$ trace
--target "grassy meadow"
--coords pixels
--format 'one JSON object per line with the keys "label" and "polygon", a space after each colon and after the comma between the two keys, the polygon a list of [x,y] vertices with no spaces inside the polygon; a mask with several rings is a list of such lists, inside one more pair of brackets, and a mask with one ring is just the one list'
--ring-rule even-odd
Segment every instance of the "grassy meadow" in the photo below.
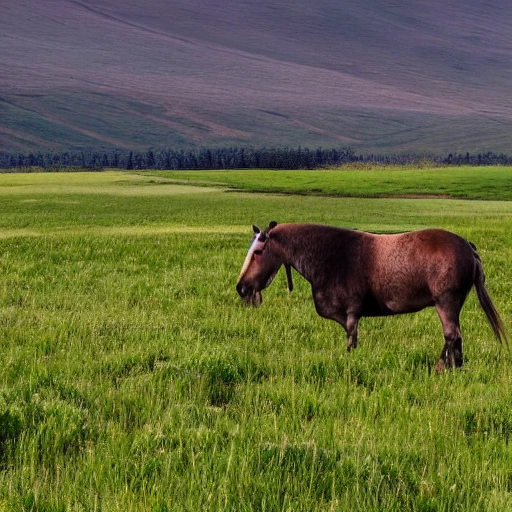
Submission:
{"label": "grassy meadow", "polygon": [[267,292],[259,310],[242,306],[234,288],[251,236],[251,223],[266,225],[270,220],[318,222],[388,233],[437,225],[455,231],[476,243],[484,264],[488,289],[510,331],[512,312],[512,168],[463,169],[358,169],[298,172],[248,171],[241,172],[0,174],[0,510],[15,511],[421,511],[508,511],[512,509],[512,355],[495,341],[472,291],[461,315],[466,361],[463,369],[435,376],[433,369],[443,345],[441,326],[432,308],[413,315],[361,320],[358,349],[347,355],[341,327],[316,315],[307,282],[294,274],[295,291],[289,295],[282,270]]}
{"label": "grassy meadow", "polygon": [[347,197],[384,198],[388,197],[421,198],[429,197],[467,199],[498,200],[512,200],[512,182],[511,169],[500,167],[478,167],[466,166],[442,168],[428,168],[370,165],[361,164],[353,167],[342,167],[336,170],[302,170],[285,172],[280,170],[238,171],[231,170],[219,171],[162,171],[156,175],[186,182],[225,186],[251,192],[266,192],[290,194]]}

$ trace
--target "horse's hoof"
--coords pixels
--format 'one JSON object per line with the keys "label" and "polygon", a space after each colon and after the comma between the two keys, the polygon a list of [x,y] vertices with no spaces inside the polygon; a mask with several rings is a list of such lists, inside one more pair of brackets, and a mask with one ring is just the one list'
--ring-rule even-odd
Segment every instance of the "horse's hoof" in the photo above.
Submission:
{"label": "horse's hoof", "polygon": [[440,359],[435,366],[435,370],[436,374],[440,374],[442,372],[447,369],[446,366],[445,362],[441,359]]}

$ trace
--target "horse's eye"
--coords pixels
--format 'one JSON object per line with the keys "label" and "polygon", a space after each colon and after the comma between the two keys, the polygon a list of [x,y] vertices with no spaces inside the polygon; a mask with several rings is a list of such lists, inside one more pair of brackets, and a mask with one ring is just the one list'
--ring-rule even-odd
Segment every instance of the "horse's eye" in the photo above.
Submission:
{"label": "horse's eye", "polygon": [[262,255],[263,251],[259,249],[257,250],[256,251],[255,249],[254,254],[260,256],[258,255]]}

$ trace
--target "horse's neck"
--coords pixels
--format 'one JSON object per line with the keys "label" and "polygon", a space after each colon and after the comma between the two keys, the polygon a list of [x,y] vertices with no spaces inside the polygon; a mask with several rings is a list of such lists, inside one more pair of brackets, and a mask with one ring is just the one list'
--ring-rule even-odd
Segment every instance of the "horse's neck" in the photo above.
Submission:
{"label": "horse's neck", "polygon": [[308,281],[312,284],[315,281],[319,265],[318,255],[311,246],[307,246],[299,244],[287,243],[282,243],[282,249],[284,257],[284,262],[290,265]]}

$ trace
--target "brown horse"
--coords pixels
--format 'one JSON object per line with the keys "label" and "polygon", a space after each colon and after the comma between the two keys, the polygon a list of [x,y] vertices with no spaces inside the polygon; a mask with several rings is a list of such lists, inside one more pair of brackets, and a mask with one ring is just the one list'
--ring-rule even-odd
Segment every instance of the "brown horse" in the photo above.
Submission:
{"label": "brown horse", "polygon": [[238,293],[245,302],[257,306],[262,302],[261,291],[270,285],[282,264],[286,268],[290,292],[292,288],[291,266],[311,284],[316,311],[320,316],[337,322],[346,330],[348,351],[357,346],[357,330],[360,317],[381,316],[415,312],[430,306],[436,307],[443,329],[445,344],[435,371],[463,366],[462,340],[459,321],[460,311],[470,290],[474,286],[480,304],[498,341],[507,340],[503,324],[485,286],[481,261],[474,245],[456,234],[440,229],[427,229],[399,234],[380,235],[359,231],[315,224],[279,224],[271,222],[265,231],[253,226],[255,234],[241,271],[236,288]]}

